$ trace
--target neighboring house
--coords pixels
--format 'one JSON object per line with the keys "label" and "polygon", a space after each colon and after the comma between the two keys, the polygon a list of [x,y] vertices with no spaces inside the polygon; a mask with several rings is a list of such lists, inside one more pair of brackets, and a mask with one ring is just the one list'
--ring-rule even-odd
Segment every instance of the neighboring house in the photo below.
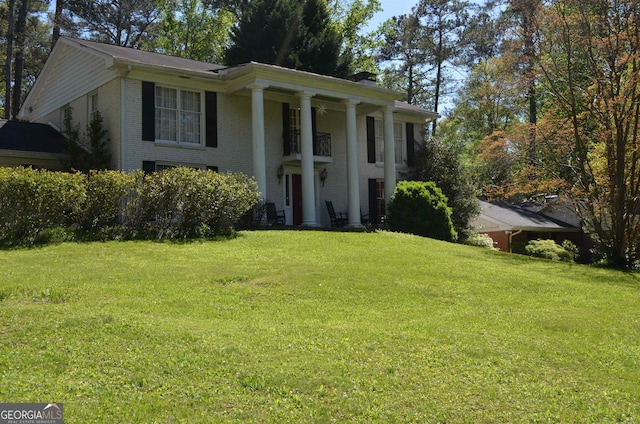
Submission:
{"label": "neighboring house", "polygon": [[385,205],[392,193],[398,177],[414,161],[414,141],[421,139],[425,124],[437,118],[436,113],[398,101],[400,93],[375,86],[370,74],[361,74],[347,80],[253,62],[229,68],[211,64],[61,36],[20,111],[20,119],[61,126],[65,114],[72,113],[73,121],[83,128],[97,110],[107,128],[113,168],[124,170],[142,169],[148,172],[174,166],[189,166],[247,173],[255,178],[263,198],[285,211],[287,224],[328,227],[329,219],[324,200],[331,200],[337,211],[348,212],[348,226],[360,227],[360,213],[369,213],[374,223],[385,213]]}
{"label": "neighboring house", "polygon": [[[493,239],[498,249],[508,252],[513,251],[514,247],[523,247],[529,240],[544,239],[550,239],[555,241],[559,244],[567,239],[579,247],[585,247],[585,237],[578,222],[569,223],[544,214],[544,211],[550,206],[541,206],[537,208],[525,207],[503,203],[491,203],[484,201],[480,201],[481,214],[470,224],[477,232],[487,234]],[[563,212],[562,216],[569,220],[573,220],[568,213]]]}
{"label": "neighboring house", "polygon": [[54,170],[62,170],[62,161],[65,157],[65,146],[64,137],[54,128],[49,125],[36,123],[29,123],[14,121],[0,120],[0,166],[8,167],[25,166]]}

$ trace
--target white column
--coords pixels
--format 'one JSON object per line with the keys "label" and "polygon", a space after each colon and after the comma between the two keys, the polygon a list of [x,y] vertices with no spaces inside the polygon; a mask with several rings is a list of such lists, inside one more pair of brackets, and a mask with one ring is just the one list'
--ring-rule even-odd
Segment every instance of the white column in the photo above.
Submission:
{"label": "white column", "polygon": [[360,203],[358,162],[357,139],[356,106],[359,102],[352,100],[348,100],[344,102],[346,109],[346,125],[347,159],[347,176],[348,198],[348,227],[355,228],[361,228]]}
{"label": "white column", "polygon": [[267,196],[265,142],[264,109],[264,98],[263,93],[266,86],[262,85],[252,85],[248,87],[252,92],[252,142],[253,164],[253,171],[259,190],[261,194],[262,200],[266,200]]}
{"label": "white column", "polygon": [[301,92],[296,95],[300,98],[300,109],[301,153],[301,171],[303,214],[302,226],[317,227],[315,197],[314,165],[313,154],[313,136],[312,121],[311,98],[314,94],[307,92]]}
{"label": "white column", "polygon": [[393,109],[390,107],[386,107],[383,111],[384,143],[384,176],[385,198],[387,206],[395,189],[396,183],[395,150],[393,119]]}

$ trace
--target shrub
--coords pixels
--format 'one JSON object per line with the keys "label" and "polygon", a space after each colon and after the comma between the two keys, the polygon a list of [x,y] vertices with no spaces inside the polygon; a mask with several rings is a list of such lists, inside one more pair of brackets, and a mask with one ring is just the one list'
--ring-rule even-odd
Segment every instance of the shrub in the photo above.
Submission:
{"label": "shrub", "polygon": [[387,210],[387,222],[391,230],[419,235],[447,241],[457,241],[457,235],[451,220],[452,210],[447,204],[447,199],[439,188],[433,182],[401,181],[397,185]]}
{"label": "shrub", "polygon": [[482,233],[473,233],[468,236],[464,242],[464,244],[477,247],[480,247],[492,250],[499,250],[495,246],[495,242],[488,234]]}
{"label": "shrub", "polygon": [[85,180],[86,197],[78,222],[79,227],[84,231],[90,233],[94,236],[102,236],[119,226],[123,223],[123,213],[127,202],[134,198],[136,189],[142,180],[142,171],[128,173],[117,171],[90,171]]}
{"label": "shrub", "polygon": [[552,240],[543,240],[539,239],[537,240],[532,240],[525,246],[524,251],[526,255],[542,258],[558,261],[573,262],[574,258],[573,254],[562,247]]}
{"label": "shrub", "polygon": [[19,168],[0,168],[0,215],[2,219],[0,226],[0,240],[9,244],[32,244],[43,230],[59,227],[71,226],[79,214],[86,195],[84,188],[84,176],[78,172],[73,174],[40,170],[35,170],[31,168],[17,167]]}
{"label": "shrub", "polygon": [[210,170],[205,171],[184,167],[168,169],[148,175],[144,179],[139,189],[137,201],[129,204],[127,218],[129,227],[134,229],[141,236],[157,238],[177,238],[207,236],[218,234],[228,233],[235,222],[260,199],[256,183],[244,174],[236,173],[219,174]]}

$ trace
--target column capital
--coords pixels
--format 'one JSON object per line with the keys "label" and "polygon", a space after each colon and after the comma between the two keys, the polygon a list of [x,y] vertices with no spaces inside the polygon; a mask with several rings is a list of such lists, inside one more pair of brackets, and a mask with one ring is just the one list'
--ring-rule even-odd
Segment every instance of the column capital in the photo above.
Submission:
{"label": "column capital", "polygon": [[253,91],[262,91],[267,88],[268,88],[268,85],[264,84],[256,83],[254,84],[248,85],[247,88]]}
{"label": "column capital", "polygon": [[314,92],[308,91],[304,90],[306,91],[300,91],[295,94],[296,96],[302,99],[314,97],[317,94]]}
{"label": "column capital", "polygon": [[384,106],[383,108],[382,106],[382,111],[387,113],[391,113],[395,112],[395,107],[391,106]]}
{"label": "column capital", "polygon": [[342,104],[349,106],[355,106],[361,103],[360,101],[352,99],[347,99],[342,101]]}

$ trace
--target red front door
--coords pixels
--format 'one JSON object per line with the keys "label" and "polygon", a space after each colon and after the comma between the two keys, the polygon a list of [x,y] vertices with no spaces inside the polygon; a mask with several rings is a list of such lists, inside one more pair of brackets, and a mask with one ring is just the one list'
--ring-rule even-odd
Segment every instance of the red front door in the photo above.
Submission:
{"label": "red front door", "polygon": [[301,225],[303,221],[302,191],[301,174],[292,174],[292,196],[293,218],[293,225]]}

